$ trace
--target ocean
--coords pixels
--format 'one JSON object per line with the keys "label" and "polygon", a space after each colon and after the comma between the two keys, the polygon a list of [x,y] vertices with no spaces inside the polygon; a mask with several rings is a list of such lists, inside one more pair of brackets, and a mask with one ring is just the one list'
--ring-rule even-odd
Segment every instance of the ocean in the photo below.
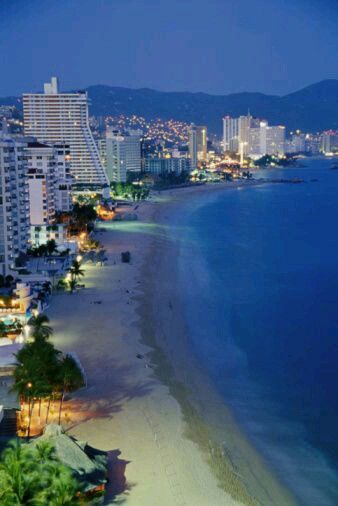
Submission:
{"label": "ocean", "polygon": [[299,177],[306,180],[302,184],[273,184],[229,190],[201,202],[186,213],[180,224],[187,232],[182,243],[179,265],[185,316],[188,324],[192,347],[246,435],[280,479],[295,494],[300,504],[326,506],[338,504],[338,189],[338,171],[330,170],[331,160],[313,159],[304,161],[304,168],[262,171],[262,177]]}

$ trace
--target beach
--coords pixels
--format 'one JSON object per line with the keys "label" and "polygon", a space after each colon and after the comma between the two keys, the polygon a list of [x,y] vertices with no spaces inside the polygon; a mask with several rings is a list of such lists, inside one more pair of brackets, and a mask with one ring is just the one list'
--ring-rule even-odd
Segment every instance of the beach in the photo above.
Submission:
{"label": "beach", "polygon": [[[69,433],[97,448],[110,452],[110,479],[107,504],[121,503],[136,506],[179,505],[194,506],[248,504],[266,504],[283,505],[294,504],[294,500],[277,480],[237,427],[230,413],[216,392],[211,381],[191,350],[181,309],[180,288],[177,284],[176,270],[178,246],[172,235],[172,220],[189,199],[193,205],[198,205],[211,194],[226,191],[227,186],[207,186],[162,192],[151,201],[140,204],[137,210],[139,221],[106,223],[99,226],[96,235],[103,244],[109,260],[104,266],[85,265],[85,289],[74,294],[64,293],[55,295],[48,313],[54,330],[54,343],[63,351],[76,353],[86,373],[87,387],[75,394],[65,407],[65,420]],[[131,264],[121,264],[121,251],[131,251]]]}

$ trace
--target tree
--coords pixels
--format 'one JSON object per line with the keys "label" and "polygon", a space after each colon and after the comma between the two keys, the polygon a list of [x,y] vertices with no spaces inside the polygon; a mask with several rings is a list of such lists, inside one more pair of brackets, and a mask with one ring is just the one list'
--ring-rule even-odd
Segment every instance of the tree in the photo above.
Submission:
{"label": "tree", "polygon": [[71,278],[68,283],[69,289],[71,294],[72,293],[75,291],[77,283],[77,280],[75,278]]}
{"label": "tree", "polygon": [[80,500],[79,496],[80,486],[74,478],[70,469],[61,463],[56,454],[55,449],[50,443],[40,442],[33,446],[29,444],[23,444],[18,441],[11,441],[1,455],[0,464],[0,504],[4,506],[24,505],[29,504],[33,505],[68,506],[79,504]]}
{"label": "tree", "polygon": [[67,282],[63,279],[59,279],[57,283],[56,288],[59,290],[65,290],[67,286]]}
{"label": "tree", "polygon": [[1,456],[0,469],[0,503],[4,505],[14,505],[29,504],[34,498],[38,490],[38,484],[39,476],[36,469],[32,467],[33,462],[32,455],[27,446],[23,446],[17,441],[12,441],[4,451]]}
{"label": "tree", "polygon": [[30,430],[34,406],[37,400],[39,401],[39,414],[40,416],[41,400],[49,398],[46,420],[47,424],[50,402],[51,398],[56,389],[58,373],[60,365],[60,358],[61,352],[55,349],[54,345],[43,338],[40,333],[34,337],[34,342],[27,343],[17,352],[16,356],[17,365],[14,371],[14,381],[13,390],[17,392],[21,400],[28,403],[28,427],[27,436],[30,437]]}
{"label": "tree", "polygon": [[65,355],[61,361],[59,370],[58,385],[60,393],[59,423],[60,424],[61,420],[61,416],[63,403],[65,394],[67,393],[74,392],[85,385],[84,378],[81,370],[74,358],[69,355]]}
{"label": "tree", "polygon": [[49,319],[46,315],[40,314],[39,315],[31,317],[28,323],[32,328],[32,335],[35,337],[40,337],[44,339],[48,339],[52,334],[53,332],[52,328],[48,325],[49,321]]}
{"label": "tree", "polygon": [[2,321],[0,321],[0,337],[5,337],[7,334],[7,328],[6,324]]}
{"label": "tree", "polygon": [[5,286],[7,287],[11,287],[14,281],[14,277],[11,275],[7,275],[5,278]]}
{"label": "tree", "polygon": [[54,239],[51,239],[47,241],[46,246],[46,250],[48,255],[53,255],[58,250],[56,242]]}
{"label": "tree", "polygon": [[85,270],[81,269],[81,265],[79,261],[75,259],[76,260],[73,260],[71,267],[67,270],[70,272],[71,276],[71,278],[73,278],[77,281],[79,277],[83,277],[84,275],[84,271]]}
{"label": "tree", "polygon": [[96,220],[97,214],[93,206],[89,204],[80,205],[79,203],[75,203],[72,210],[72,224],[73,228],[77,229],[77,231],[87,231],[88,225]]}
{"label": "tree", "polygon": [[50,506],[71,506],[79,504],[79,499],[78,495],[79,489],[79,485],[73,477],[69,469],[64,466],[56,466],[54,465],[51,471],[51,480],[50,487],[47,488],[42,495],[44,502],[43,504],[47,504]]}

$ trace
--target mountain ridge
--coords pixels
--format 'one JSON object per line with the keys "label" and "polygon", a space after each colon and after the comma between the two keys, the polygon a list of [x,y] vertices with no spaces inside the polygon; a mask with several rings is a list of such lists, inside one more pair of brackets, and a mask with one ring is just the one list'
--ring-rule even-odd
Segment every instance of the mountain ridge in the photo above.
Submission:
{"label": "mountain ridge", "polygon": [[[226,115],[237,116],[245,114],[250,110],[251,114],[268,120],[270,124],[281,124],[286,126],[288,130],[299,129],[308,132],[313,132],[331,129],[338,129],[338,79],[327,79],[283,96],[275,95],[268,95],[258,92],[242,92],[225,95],[213,95],[202,92],[170,92],[154,90],[150,88],[135,88],[117,87],[106,85],[93,85],[86,88],[91,103],[90,114],[97,116],[126,114],[130,115],[134,114],[145,117],[148,121],[155,118],[173,119],[207,125],[211,132],[220,134],[222,130],[222,118]],[[21,100],[17,97],[0,98],[0,105],[19,105]]]}

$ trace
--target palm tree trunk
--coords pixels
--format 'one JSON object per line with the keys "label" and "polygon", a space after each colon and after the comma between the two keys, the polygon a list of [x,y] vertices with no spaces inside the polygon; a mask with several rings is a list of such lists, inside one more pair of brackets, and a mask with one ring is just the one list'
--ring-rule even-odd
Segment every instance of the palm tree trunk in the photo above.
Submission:
{"label": "palm tree trunk", "polygon": [[39,398],[39,409],[38,413],[39,419],[41,416],[41,406],[42,400],[43,399]]}
{"label": "palm tree trunk", "polygon": [[[30,409],[31,401],[29,397],[28,402],[28,414],[29,426],[30,424]],[[29,437],[29,433],[30,427],[28,427],[27,430],[27,437]]]}
{"label": "palm tree trunk", "polygon": [[34,405],[34,399],[32,399],[31,404],[30,410],[29,413],[29,417],[28,434],[28,439],[30,438],[30,434],[31,424],[32,416]]}
{"label": "palm tree trunk", "polygon": [[47,411],[46,415],[46,419],[45,423],[46,425],[48,424],[48,420],[50,408],[51,400],[51,395],[48,400]]}
{"label": "palm tree trunk", "polygon": [[59,414],[59,419],[58,424],[61,425],[61,417],[62,409],[64,398],[64,393],[63,391],[61,397],[60,401]]}

